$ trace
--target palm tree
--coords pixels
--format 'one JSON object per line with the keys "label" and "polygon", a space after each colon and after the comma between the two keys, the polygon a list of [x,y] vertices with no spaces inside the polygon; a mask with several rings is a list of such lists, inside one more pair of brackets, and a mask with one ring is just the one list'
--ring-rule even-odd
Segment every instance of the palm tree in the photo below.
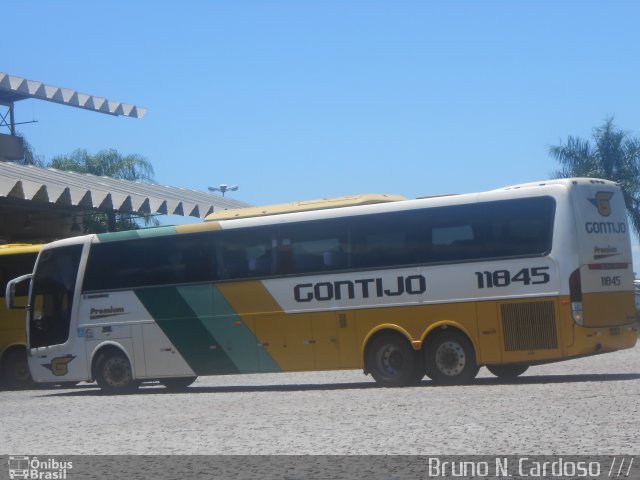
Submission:
{"label": "palm tree", "polygon": [[564,144],[549,147],[549,153],[561,164],[561,169],[554,172],[554,177],[558,178],[579,177],[591,177],[607,179],[617,182],[621,187],[627,210],[634,231],[640,235],[640,139],[631,136],[629,132],[619,129],[613,122],[613,116],[606,119],[605,123],[593,130],[593,144],[588,140],[570,136]]}
{"label": "palm tree", "polygon": [[[102,150],[93,156],[83,149],[78,149],[68,155],[62,155],[53,158],[49,166],[64,171],[72,171],[132,181],[153,182],[154,171],[150,162],[144,157],[138,154],[122,155],[114,149]],[[85,217],[84,221],[85,233],[99,233],[117,230],[127,230],[139,228],[136,217],[128,214],[117,214],[113,215],[102,213],[95,213]],[[141,219],[145,225],[158,225],[157,218],[147,215],[141,215]]]}
{"label": "palm tree", "polygon": [[139,181],[152,182],[154,173],[151,163],[143,156],[136,154],[132,154],[124,156],[114,149],[110,149],[102,150],[95,155],[91,155],[84,149],[78,149],[68,155],[55,156],[50,163],[50,167],[61,170],[92,174],[98,176],[105,176],[117,179],[121,179],[133,181]]}

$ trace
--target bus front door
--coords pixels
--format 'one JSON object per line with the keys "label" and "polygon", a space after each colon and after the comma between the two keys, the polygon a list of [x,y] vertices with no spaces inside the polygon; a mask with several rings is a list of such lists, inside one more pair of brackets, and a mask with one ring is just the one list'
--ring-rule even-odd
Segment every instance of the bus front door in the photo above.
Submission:
{"label": "bus front door", "polygon": [[79,343],[73,341],[74,335],[70,335],[75,302],[74,298],[79,264],[83,245],[75,245],[41,251],[32,280],[28,313],[28,330],[29,366],[34,380],[38,382],[62,382],[83,380],[87,378],[87,370],[84,352],[81,348],[76,352],[73,347]]}

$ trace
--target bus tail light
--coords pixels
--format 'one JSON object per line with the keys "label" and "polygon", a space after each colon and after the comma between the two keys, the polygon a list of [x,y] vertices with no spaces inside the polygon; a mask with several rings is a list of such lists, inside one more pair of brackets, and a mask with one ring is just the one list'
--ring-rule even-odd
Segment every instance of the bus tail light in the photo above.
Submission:
{"label": "bus tail light", "polygon": [[580,325],[584,325],[583,311],[581,282],[580,269],[578,268],[572,272],[569,278],[571,308],[573,320]]}

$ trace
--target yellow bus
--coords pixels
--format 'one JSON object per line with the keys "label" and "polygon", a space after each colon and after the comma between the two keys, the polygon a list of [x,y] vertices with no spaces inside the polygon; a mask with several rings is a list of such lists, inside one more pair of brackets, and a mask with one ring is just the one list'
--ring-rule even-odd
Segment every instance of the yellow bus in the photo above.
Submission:
{"label": "yellow bus", "polygon": [[[482,365],[501,378],[521,375],[529,366],[634,347],[638,339],[629,230],[621,189],[610,181],[581,178],[536,182],[479,193],[406,200],[391,196],[365,196],[222,212],[199,224],[77,237],[47,244],[40,252],[31,281],[28,315],[29,363],[33,378],[39,382],[95,381],[107,392],[129,392],[142,381],[158,380],[170,388],[185,388],[200,375],[343,369],[362,369],[384,387],[414,385],[426,375],[439,384],[471,383]],[[9,294],[30,276],[9,283]]]}
{"label": "yellow bus", "polygon": [[[3,305],[0,309],[0,385],[12,388],[21,388],[30,386],[32,382],[27,362],[24,309],[6,309]],[[15,244],[0,245],[0,295],[4,297],[8,281],[16,277],[32,272],[41,245]],[[16,292],[18,306],[24,307],[26,303],[26,284]]]}

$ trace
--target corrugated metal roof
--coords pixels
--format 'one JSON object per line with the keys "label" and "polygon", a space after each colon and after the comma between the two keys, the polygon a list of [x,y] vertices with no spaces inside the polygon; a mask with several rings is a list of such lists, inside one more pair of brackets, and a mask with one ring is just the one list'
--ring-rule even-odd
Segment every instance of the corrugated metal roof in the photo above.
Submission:
{"label": "corrugated metal roof", "polygon": [[252,206],[246,203],[209,193],[176,187],[129,181],[72,172],[65,172],[51,168],[45,169],[32,166],[23,166],[8,162],[0,162],[0,196],[48,203],[63,207],[67,206],[99,210],[151,214],[172,214],[202,218],[215,211]]}
{"label": "corrugated metal roof", "polygon": [[38,81],[34,81],[0,72],[0,101],[13,102],[29,98],[33,98],[85,109],[118,116],[124,116],[136,118],[142,118],[146,112],[145,108],[79,92],[72,89],[48,85]]}

